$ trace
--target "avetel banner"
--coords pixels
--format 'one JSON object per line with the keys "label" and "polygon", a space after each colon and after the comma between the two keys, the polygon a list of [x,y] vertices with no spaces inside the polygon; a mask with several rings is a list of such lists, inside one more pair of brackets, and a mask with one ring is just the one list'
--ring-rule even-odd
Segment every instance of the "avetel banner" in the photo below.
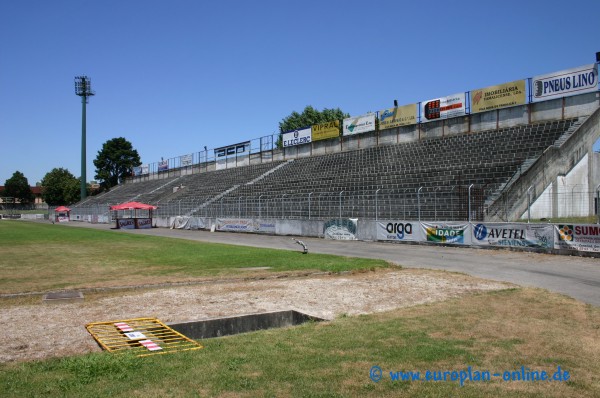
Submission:
{"label": "avetel banner", "polygon": [[474,224],[472,228],[472,244],[478,246],[515,247],[544,248],[549,249],[554,247],[554,231],[552,225],[544,224],[520,224],[498,223],[483,223],[481,224]]}
{"label": "avetel banner", "polygon": [[471,91],[471,113],[483,112],[502,108],[526,104],[526,98],[525,79],[512,82],[488,87]]}
{"label": "avetel banner", "polygon": [[334,120],[336,121],[332,121],[315,125],[312,126],[312,141],[315,141],[327,139],[339,137],[339,129],[340,125],[338,120]]}
{"label": "avetel banner", "polygon": [[392,108],[379,111],[379,128],[380,130],[398,127],[401,126],[417,124],[417,104],[411,104],[405,106]]}
{"label": "avetel banner", "polygon": [[345,136],[364,133],[376,130],[375,129],[375,114],[370,114],[368,115],[348,118],[343,120],[343,135]]}
{"label": "avetel banner", "polygon": [[376,223],[377,231],[377,240],[388,241],[418,241],[423,240],[421,237],[419,222],[399,221],[379,221]]}
{"label": "avetel banner", "polygon": [[310,127],[302,129],[283,133],[282,138],[283,147],[288,147],[298,145],[306,144],[311,142],[311,136],[312,132]]}
{"label": "avetel banner", "polygon": [[430,242],[448,244],[468,244],[465,238],[468,234],[469,224],[459,224],[437,223],[428,223],[422,222],[421,225],[425,241]]}
{"label": "avetel banner", "polygon": [[426,122],[461,116],[466,114],[465,101],[465,93],[459,93],[454,95],[422,102],[420,105],[420,119],[421,123]]}
{"label": "avetel banner", "polygon": [[597,91],[598,87],[598,75],[597,64],[588,64],[580,67],[533,77],[532,82],[532,101],[535,102],[568,96]]}
{"label": "avetel banner", "polygon": [[589,225],[565,224],[554,225],[555,233],[555,249],[565,249],[589,252],[600,252],[600,225],[595,224]]}
{"label": "avetel banner", "polygon": [[193,165],[192,164],[192,154],[187,154],[189,155],[184,155],[180,157],[180,161],[181,167],[185,167]]}

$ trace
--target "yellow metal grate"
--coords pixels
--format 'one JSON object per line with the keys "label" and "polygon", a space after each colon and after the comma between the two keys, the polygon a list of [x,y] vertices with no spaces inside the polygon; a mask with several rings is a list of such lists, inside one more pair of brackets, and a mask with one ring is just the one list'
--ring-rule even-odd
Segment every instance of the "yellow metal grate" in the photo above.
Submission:
{"label": "yellow metal grate", "polygon": [[86,326],[87,331],[91,334],[101,347],[110,352],[117,353],[132,350],[139,356],[144,356],[182,351],[202,349],[203,346],[181,334],[167,326],[157,319],[153,318],[138,318],[133,319],[105,322],[88,323]]}

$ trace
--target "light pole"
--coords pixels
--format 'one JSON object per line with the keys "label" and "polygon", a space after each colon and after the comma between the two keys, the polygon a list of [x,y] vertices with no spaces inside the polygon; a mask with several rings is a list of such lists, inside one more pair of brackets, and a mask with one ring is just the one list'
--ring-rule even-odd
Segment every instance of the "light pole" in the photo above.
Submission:
{"label": "light pole", "polygon": [[81,168],[80,191],[80,200],[84,200],[87,196],[87,188],[86,155],[86,104],[89,102],[88,97],[95,95],[95,94],[91,89],[91,80],[86,76],[75,76],[75,93],[82,98],[82,129],[81,152]]}

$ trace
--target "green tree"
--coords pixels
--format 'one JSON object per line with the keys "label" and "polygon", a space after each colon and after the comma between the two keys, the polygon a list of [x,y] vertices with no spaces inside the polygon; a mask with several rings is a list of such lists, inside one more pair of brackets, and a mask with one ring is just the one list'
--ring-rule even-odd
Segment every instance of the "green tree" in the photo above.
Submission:
{"label": "green tree", "polygon": [[339,108],[334,108],[330,109],[324,108],[321,112],[309,105],[304,108],[303,113],[293,112],[284,118],[279,124],[279,128],[280,134],[276,145],[280,148],[282,140],[282,134],[287,131],[291,131],[321,123],[337,120],[341,120],[350,117],[349,113],[345,113]]}
{"label": "green tree", "polygon": [[75,203],[80,200],[80,180],[70,173],[67,169],[61,168],[54,168],[44,176],[41,182],[42,188],[42,195],[46,203],[51,206],[63,205]]}
{"label": "green tree", "polygon": [[5,187],[3,192],[3,196],[8,197],[13,197],[18,202],[22,204],[28,204],[33,203],[35,198],[27,179],[21,172],[15,171],[11,178],[7,179],[5,183]]}
{"label": "green tree", "polygon": [[102,187],[107,190],[123,181],[124,178],[131,175],[134,167],[141,165],[140,157],[137,151],[133,148],[132,144],[123,137],[111,139],[104,143],[95,160],[96,172],[95,178],[99,180]]}

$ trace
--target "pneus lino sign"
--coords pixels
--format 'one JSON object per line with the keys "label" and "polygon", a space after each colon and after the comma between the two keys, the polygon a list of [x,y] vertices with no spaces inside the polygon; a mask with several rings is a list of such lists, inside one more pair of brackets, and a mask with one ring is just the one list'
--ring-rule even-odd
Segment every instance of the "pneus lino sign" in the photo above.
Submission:
{"label": "pneus lino sign", "polygon": [[598,87],[598,73],[597,64],[590,64],[579,67],[533,77],[532,82],[532,101],[535,102],[568,96],[597,91]]}

